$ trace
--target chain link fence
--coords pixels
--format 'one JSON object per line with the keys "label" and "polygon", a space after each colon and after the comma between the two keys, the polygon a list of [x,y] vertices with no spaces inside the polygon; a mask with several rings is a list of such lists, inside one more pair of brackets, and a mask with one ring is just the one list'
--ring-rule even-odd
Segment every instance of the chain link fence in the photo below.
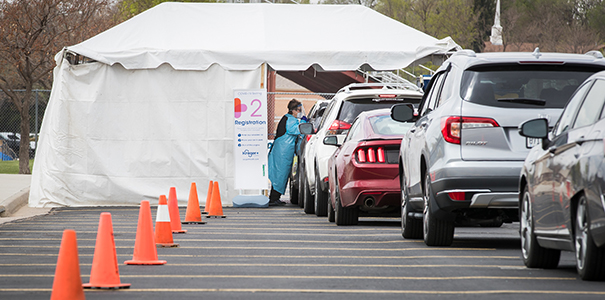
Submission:
{"label": "chain link fence", "polygon": [[[4,92],[0,91],[0,160],[4,161],[9,160],[15,160],[19,158],[20,140],[21,140],[20,129],[21,120],[19,111],[10,98]],[[33,93],[29,110],[30,122],[30,133],[29,138],[30,149],[29,158],[34,158],[38,135],[43,116],[50,96],[50,90],[34,90]],[[14,90],[18,94],[23,94],[26,90]]]}
{"label": "chain link fence", "polygon": [[290,92],[267,92],[268,112],[268,139],[272,141],[275,137],[275,132],[280,119],[288,112],[287,105],[290,100],[295,99],[299,101],[303,104],[305,114],[308,114],[314,104],[320,100],[330,100],[334,97],[335,93],[312,93]]}

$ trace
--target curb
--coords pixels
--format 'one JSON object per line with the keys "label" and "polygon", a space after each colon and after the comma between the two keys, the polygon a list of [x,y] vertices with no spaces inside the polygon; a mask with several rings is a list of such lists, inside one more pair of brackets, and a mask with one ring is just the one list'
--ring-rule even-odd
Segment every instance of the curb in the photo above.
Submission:
{"label": "curb", "polygon": [[12,196],[4,200],[0,201],[0,217],[9,217],[22,207],[26,205],[28,201],[30,189],[31,188],[27,187],[18,192]]}

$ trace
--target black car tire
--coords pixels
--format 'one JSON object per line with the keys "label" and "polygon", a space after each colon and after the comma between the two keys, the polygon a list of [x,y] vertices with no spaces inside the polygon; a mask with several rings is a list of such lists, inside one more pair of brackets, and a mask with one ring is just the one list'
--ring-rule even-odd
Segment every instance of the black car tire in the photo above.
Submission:
{"label": "black car tire", "polygon": [[423,195],[424,199],[423,224],[423,236],[425,244],[429,246],[449,246],[453,243],[454,229],[454,225],[452,221],[445,220],[436,218],[431,209],[431,204],[433,200],[434,202],[429,173],[427,172],[425,178]]}
{"label": "black car tire", "polygon": [[404,199],[403,201],[402,208],[401,217],[402,237],[406,239],[419,239],[423,238],[423,225],[422,220],[413,218],[408,215],[410,211],[409,210],[409,204],[406,203]]}
{"label": "black car tire", "polygon": [[[327,216],[327,209],[328,193],[322,190],[321,185],[321,180],[317,177],[316,176],[315,183],[315,198],[314,202],[315,206],[315,215],[319,217],[323,217]],[[315,174],[318,174],[317,170]]]}
{"label": "black car tire", "polygon": [[328,221],[332,223],[335,222],[335,211],[332,205],[332,202],[330,198],[328,201]]}
{"label": "black car tire", "polygon": [[574,223],[574,233],[575,249],[576,265],[578,273],[583,280],[605,280],[605,247],[600,248],[595,245],[589,227],[590,222],[589,218],[587,198],[583,194],[578,201]]}
{"label": "black car tire", "polygon": [[303,209],[306,214],[314,214],[315,212],[314,202],[314,198],[310,190],[308,181],[306,180],[306,176],[305,176],[302,181],[303,181],[303,187],[304,185],[303,194],[304,196],[302,200],[303,200],[304,204],[304,209]]}
{"label": "black car tire", "polygon": [[335,200],[335,221],[336,225],[340,226],[353,225],[357,225],[359,216],[359,209],[356,207],[343,207],[341,201],[340,197],[339,188],[336,183],[335,192],[336,195]]}
{"label": "black car tire", "polygon": [[297,184],[293,184],[293,180],[291,179],[289,180],[290,192],[290,203],[293,204],[298,204],[298,186]]}
{"label": "black car tire", "polygon": [[539,245],[533,229],[534,229],[534,221],[532,208],[530,198],[529,191],[526,186],[523,192],[523,197],[521,201],[520,214],[520,229],[522,253],[522,257],[525,265],[530,268],[541,268],[548,269],[557,268],[559,261],[561,252],[560,250],[544,248]]}
{"label": "black car tire", "polygon": [[303,165],[302,162],[299,171],[298,189],[297,187],[298,195],[298,205],[300,208],[304,208],[304,202],[305,204],[304,197],[304,189],[305,187],[303,182],[306,181],[305,172],[304,174],[304,170],[302,167]]}
{"label": "black car tire", "polygon": [[407,188],[405,185],[404,175],[400,173],[401,201],[401,219],[402,237],[406,239],[419,239],[423,238],[423,224],[421,219],[416,219],[409,216],[410,211],[409,208],[409,203],[406,202],[407,194]]}

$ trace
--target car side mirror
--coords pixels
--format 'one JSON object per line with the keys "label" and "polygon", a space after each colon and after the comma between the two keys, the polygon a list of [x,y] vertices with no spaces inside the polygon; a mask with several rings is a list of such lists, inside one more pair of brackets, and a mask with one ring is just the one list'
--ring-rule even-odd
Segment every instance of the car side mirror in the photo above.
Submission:
{"label": "car side mirror", "polygon": [[401,104],[396,104],[392,106],[391,111],[391,118],[396,121],[401,122],[405,122],[412,121],[415,117],[413,104],[408,103],[405,103]]}
{"label": "car side mirror", "polygon": [[299,124],[299,130],[301,134],[310,135],[315,133],[313,127],[314,127],[312,123],[301,123],[303,124]]}
{"label": "car side mirror", "polygon": [[338,142],[338,137],[335,135],[329,135],[325,137],[323,141],[323,144],[328,145],[337,146],[337,147],[341,146]]}
{"label": "car side mirror", "polygon": [[543,118],[539,119],[535,119],[527,121],[523,123],[519,126],[519,131],[520,135],[527,137],[534,138],[538,138],[543,139],[548,137],[548,120]]}
{"label": "car side mirror", "polygon": [[527,121],[523,123],[519,126],[519,134],[524,137],[541,139],[543,149],[547,145],[549,141],[548,136],[549,131],[548,124],[548,120],[544,118],[534,119]]}

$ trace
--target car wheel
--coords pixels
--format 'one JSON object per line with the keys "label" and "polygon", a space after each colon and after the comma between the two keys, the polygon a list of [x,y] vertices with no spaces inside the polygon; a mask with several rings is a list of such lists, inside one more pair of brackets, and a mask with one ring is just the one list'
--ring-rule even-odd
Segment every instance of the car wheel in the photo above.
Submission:
{"label": "car wheel", "polygon": [[520,229],[522,252],[522,257],[525,265],[530,268],[542,268],[549,269],[556,268],[559,262],[561,250],[559,250],[544,248],[537,243],[537,239],[534,232],[534,223],[532,207],[529,192],[527,187],[525,187],[521,204],[520,213]]}
{"label": "car wheel", "polygon": [[424,200],[423,221],[423,236],[425,244],[429,246],[448,246],[453,243],[454,225],[452,221],[437,219],[431,209],[431,202],[434,201],[432,193],[430,177],[428,171],[425,177],[423,196]]}
{"label": "car wheel", "polygon": [[409,207],[409,203],[406,201],[407,197],[407,188],[405,185],[404,175],[402,174],[400,175],[401,185],[401,222],[402,234],[403,238],[408,239],[418,239],[423,238],[423,233],[422,220],[413,218],[409,216],[410,211]]}
{"label": "car wheel", "polygon": [[315,202],[314,200],[315,208],[315,215],[319,217],[323,217],[327,216],[327,209],[328,193],[322,190],[320,184],[321,186],[321,182],[320,179],[316,177],[315,184]]}
{"label": "car wheel", "polygon": [[304,186],[303,181],[305,181],[305,176],[304,171],[302,168],[302,163],[299,175],[298,186],[297,190],[298,192],[298,205],[300,208],[304,208]]}
{"label": "car wheel", "polygon": [[298,185],[291,182],[294,180],[290,179],[289,183],[290,189],[290,203],[294,204],[298,204]]}
{"label": "car wheel", "polygon": [[314,198],[312,195],[310,190],[308,181],[306,180],[306,176],[305,176],[302,181],[303,181],[303,187],[304,185],[303,194],[304,196],[302,200],[303,200],[304,204],[304,212],[307,214],[313,214],[315,213],[314,202]]}
{"label": "car wheel", "polygon": [[359,216],[359,209],[356,207],[343,207],[341,202],[339,190],[338,185],[336,187],[335,209],[335,223],[340,226],[347,225],[357,225]]}
{"label": "car wheel", "polygon": [[587,199],[583,194],[578,201],[576,212],[574,232],[575,248],[576,265],[578,273],[583,280],[605,280],[605,247],[599,248],[595,244],[590,233],[589,226],[588,206]]}
{"label": "car wheel", "polygon": [[333,223],[334,221],[335,223],[335,211],[332,205],[332,202],[330,198],[328,201],[328,209],[327,207],[328,213],[327,211],[328,217],[328,221]]}

